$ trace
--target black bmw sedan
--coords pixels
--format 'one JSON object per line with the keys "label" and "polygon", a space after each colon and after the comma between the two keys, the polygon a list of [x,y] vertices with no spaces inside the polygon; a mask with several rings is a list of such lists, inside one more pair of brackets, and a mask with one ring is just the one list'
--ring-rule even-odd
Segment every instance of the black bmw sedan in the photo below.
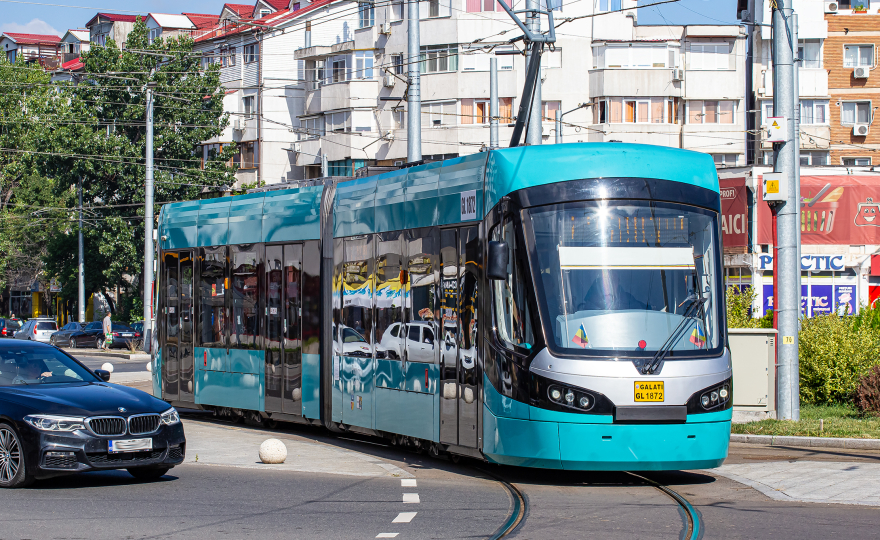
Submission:
{"label": "black bmw sedan", "polygon": [[94,470],[125,469],[137,479],[156,479],[184,460],[186,440],[178,412],[166,403],[140,390],[108,383],[110,373],[100,370],[93,372],[59,349],[46,344],[16,340],[0,340],[0,487],[23,487],[36,480],[67,474]]}

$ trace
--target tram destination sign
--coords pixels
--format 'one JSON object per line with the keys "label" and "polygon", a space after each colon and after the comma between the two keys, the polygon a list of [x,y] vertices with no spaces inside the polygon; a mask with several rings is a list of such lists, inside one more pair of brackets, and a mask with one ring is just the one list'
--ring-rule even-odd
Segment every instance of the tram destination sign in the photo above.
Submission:
{"label": "tram destination sign", "polygon": [[476,204],[477,197],[476,194],[476,190],[461,192],[461,221],[473,220],[477,219]]}

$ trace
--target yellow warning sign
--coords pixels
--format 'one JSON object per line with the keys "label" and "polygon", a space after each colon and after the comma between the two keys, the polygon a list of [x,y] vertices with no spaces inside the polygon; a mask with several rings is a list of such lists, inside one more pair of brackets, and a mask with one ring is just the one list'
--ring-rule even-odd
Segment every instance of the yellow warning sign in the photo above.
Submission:
{"label": "yellow warning sign", "polygon": [[766,183],[766,192],[769,193],[774,193],[778,194],[779,192],[779,181],[777,180],[768,180]]}
{"label": "yellow warning sign", "polygon": [[778,123],[774,120],[772,124],[772,127],[777,128],[779,127]]}

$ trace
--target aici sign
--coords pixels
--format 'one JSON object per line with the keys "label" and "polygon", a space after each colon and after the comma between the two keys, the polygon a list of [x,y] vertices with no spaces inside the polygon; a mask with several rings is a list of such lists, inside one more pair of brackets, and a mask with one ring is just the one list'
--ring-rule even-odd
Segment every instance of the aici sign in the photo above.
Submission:
{"label": "aici sign", "polygon": [[[801,271],[842,271],[844,268],[844,255],[803,255],[801,258]],[[760,270],[773,270],[774,266],[774,259],[772,255],[759,255]]]}

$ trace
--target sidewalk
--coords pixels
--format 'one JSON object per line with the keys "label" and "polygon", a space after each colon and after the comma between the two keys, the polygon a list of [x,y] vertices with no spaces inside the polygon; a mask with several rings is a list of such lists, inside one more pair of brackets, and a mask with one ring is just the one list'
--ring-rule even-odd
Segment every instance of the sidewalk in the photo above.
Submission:
{"label": "sidewalk", "polygon": [[104,351],[100,349],[85,349],[79,348],[75,349],[67,348],[62,348],[62,350],[73,356],[103,357],[112,358],[122,358],[130,360],[148,361],[151,360],[151,356],[141,351],[133,354],[126,349],[113,349],[109,351]]}

